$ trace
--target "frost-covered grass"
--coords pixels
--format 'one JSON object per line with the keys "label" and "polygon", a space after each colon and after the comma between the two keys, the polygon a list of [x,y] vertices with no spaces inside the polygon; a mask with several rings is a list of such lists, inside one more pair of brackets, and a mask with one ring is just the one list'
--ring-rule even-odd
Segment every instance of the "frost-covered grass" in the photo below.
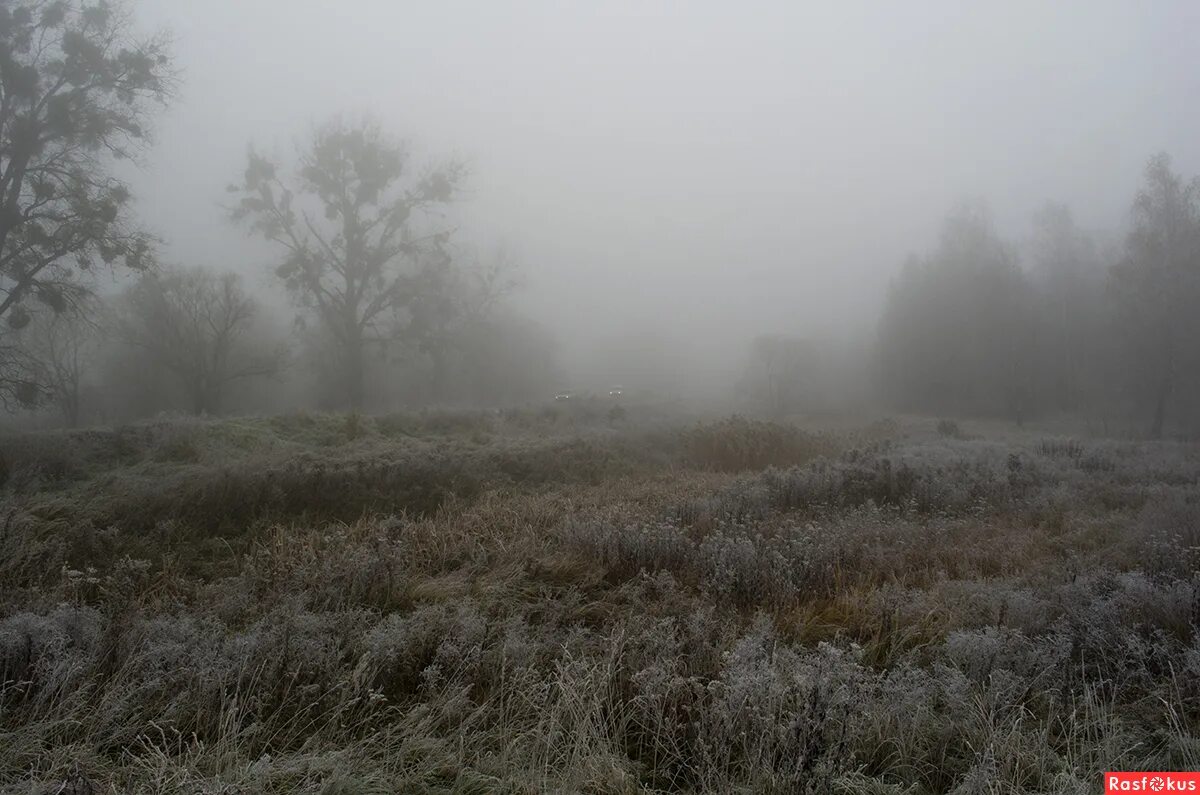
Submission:
{"label": "frost-covered grass", "polygon": [[[0,524],[0,791],[57,791],[233,793],[536,792],[1091,793],[1104,769],[1200,769],[1200,448],[1183,444],[937,433],[933,424],[907,436],[896,423],[819,437],[739,420],[673,430],[563,426],[548,417],[443,416],[381,418],[297,417],[219,422],[171,421],[115,430],[29,436],[5,441],[9,472]],[[807,463],[757,472],[748,465],[791,457]]]}

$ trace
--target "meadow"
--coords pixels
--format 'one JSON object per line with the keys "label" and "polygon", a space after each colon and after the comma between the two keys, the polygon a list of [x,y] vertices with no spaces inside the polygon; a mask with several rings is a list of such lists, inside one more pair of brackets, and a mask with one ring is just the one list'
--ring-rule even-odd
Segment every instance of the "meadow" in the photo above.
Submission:
{"label": "meadow", "polygon": [[308,414],[223,420],[162,419],[115,428],[7,434],[0,443],[0,791],[8,793],[732,793],[1094,793],[1104,770],[1200,769],[1200,450],[1195,442],[1084,438],[1015,430],[981,433],[968,423],[900,418],[823,431],[739,418],[702,421],[546,411],[365,416]]}

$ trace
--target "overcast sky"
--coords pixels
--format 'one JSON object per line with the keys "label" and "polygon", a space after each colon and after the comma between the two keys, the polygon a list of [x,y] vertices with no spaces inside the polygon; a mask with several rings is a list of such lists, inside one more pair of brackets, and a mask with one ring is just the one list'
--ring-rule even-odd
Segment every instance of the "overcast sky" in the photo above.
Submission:
{"label": "overcast sky", "polygon": [[986,199],[1003,231],[1015,239],[1026,234],[1030,212],[1049,198],[1067,202],[1085,227],[1112,228],[1124,223],[1147,156],[1165,148],[1188,175],[1200,168],[1200,2],[820,2],[403,2],[395,0],[143,0],[138,7],[144,27],[172,32],[183,80],[178,100],[157,126],[157,143],[135,181],[145,221],[166,240],[169,259],[244,271],[255,284],[268,285],[270,253],[223,220],[223,188],[243,170],[248,143],[289,155],[313,126],[335,114],[372,114],[422,156],[464,156],[472,167],[471,191],[458,221],[483,249],[504,243],[524,265],[523,308],[560,334],[567,354],[605,343],[615,335],[651,330],[661,340],[697,339],[693,347],[738,345],[754,332],[832,333],[863,324],[876,310],[891,275],[908,252],[929,249],[945,210],[963,197]]}

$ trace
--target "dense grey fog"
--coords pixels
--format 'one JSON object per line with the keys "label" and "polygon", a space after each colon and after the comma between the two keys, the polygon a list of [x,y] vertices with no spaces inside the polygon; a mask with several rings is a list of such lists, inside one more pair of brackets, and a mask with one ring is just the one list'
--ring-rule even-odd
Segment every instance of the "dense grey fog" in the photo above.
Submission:
{"label": "dense grey fog", "polygon": [[493,409],[600,400],[587,411],[639,399],[780,416],[870,410],[1014,420],[1069,414],[1095,424],[1187,433],[1200,425],[1200,328],[1192,308],[1200,301],[1200,56],[1193,46],[1200,10],[1188,3],[798,4],[296,2],[292,0],[10,0],[0,6],[0,396],[11,409],[57,412],[70,425],[188,411],[199,414],[456,406]]}
{"label": "dense grey fog", "polygon": [[1200,170],[1200,53],[1193,46],[1200,10],[1191,3],[693,3],[505,3],[276,0],[155,0],[137,9],[145,27],[170,29],[183,77],[178,100],[161,120],[143,172],[133,177],[140,212],[175,260],[237,268],[255,283],[270,284],[269,252],[224,220],[224,187],[241,172],[248,143],[285,154],[331,114],[374,114],[392,134],[410,139],[417,155],[458,154],[471,164],[467,198],[457,209],[464,233],[483,249],[504,245],[521,265],[525,287],[513,298],[556,333],[571,383],[593,381],[587,370],[638,370],[612,362],[626,349],[660,347],[663,360],[719,383],[751,336],[764,332],[824,336],[869,333],[890,279],[907,253],[930,247],[945,211],[965,197],[984,200],[1007,235],[1027,237],[1030,212],[1047,199],[1067,203],[1083,228],[1121,229],[1148,155],[1166,149],[1185,174]]}

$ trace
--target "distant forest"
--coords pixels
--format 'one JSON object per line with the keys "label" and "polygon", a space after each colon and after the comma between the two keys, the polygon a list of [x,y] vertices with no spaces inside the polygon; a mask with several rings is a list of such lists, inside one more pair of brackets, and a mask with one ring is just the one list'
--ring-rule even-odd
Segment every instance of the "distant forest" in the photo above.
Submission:
{"label": "distant forest", "polygon": [[[564,385],[553,333],[518,312],[507,299],[520,282],[517,265],[504,252],[480,257],[447,216],[469,182],[466,167],[456,160],[422,162],[377,121],[333,118],[282,161],[252,150],[224,197],[228,219],[274,252],[260,275],[278,294],[250,291],[242,281],[250,263],[164,263],[156,240],[139,225],[129,187],[114,175],[113,163],[145,149],[155,114],[175,97],[173,57],[166,40],[134,37],[127,18],[107,6],[57,3],[0,8],[0,400],[13,412],[55,412],[66,425],[123,421],[170,410],[206,414],[279,411],[300,408],[378,410],[425,405],[496,406],[545,401]],[[1123,243],[1108,246],[1076,225],[1067,207],[1051,204],[1034,214],[1032,242],[1023,247],[1001,239],[985,211],[969,204],[950,213],[932,252],[909,259],[890,287],[869,359],[839,368],[870,373],[858,384],[831,380],[828,349],[763,337],[749,346],[744,380],[727,391],[751,394],[772,415],[841,401],[852,391],[888,411],[1027,419],[1060,413],[1143,428],[1150,436],[1195,429],[1200,417],[1200,182],[1176,174],[1166,154],[1150,159]]]}
{"label": "distant forest", "polygon": [[1200,179],[1186,180],[1174,172],[1169,157],[1160,153],[1147,164],[1144,186],[1134,199],[1131,226],[1122,245],[1108,251],[1095,236],[1079,228],[1066,207],[1050,203],[1033,215],[1033,236],[1023,264],[1016,246],[999,237],[986,212],[975,206],[964,206],[946,217],[937,246],[926,256],[910,258],[892,285],[880,323],[874,368],[880,396],[895,409],[924,413],[1006,417],[1018,422],[1049,414],[1081,414],[1101,422],[1142,423],[1151,437],[1160,437],[1170,425],[1194,427],[1200,416],[1200,215]]}

